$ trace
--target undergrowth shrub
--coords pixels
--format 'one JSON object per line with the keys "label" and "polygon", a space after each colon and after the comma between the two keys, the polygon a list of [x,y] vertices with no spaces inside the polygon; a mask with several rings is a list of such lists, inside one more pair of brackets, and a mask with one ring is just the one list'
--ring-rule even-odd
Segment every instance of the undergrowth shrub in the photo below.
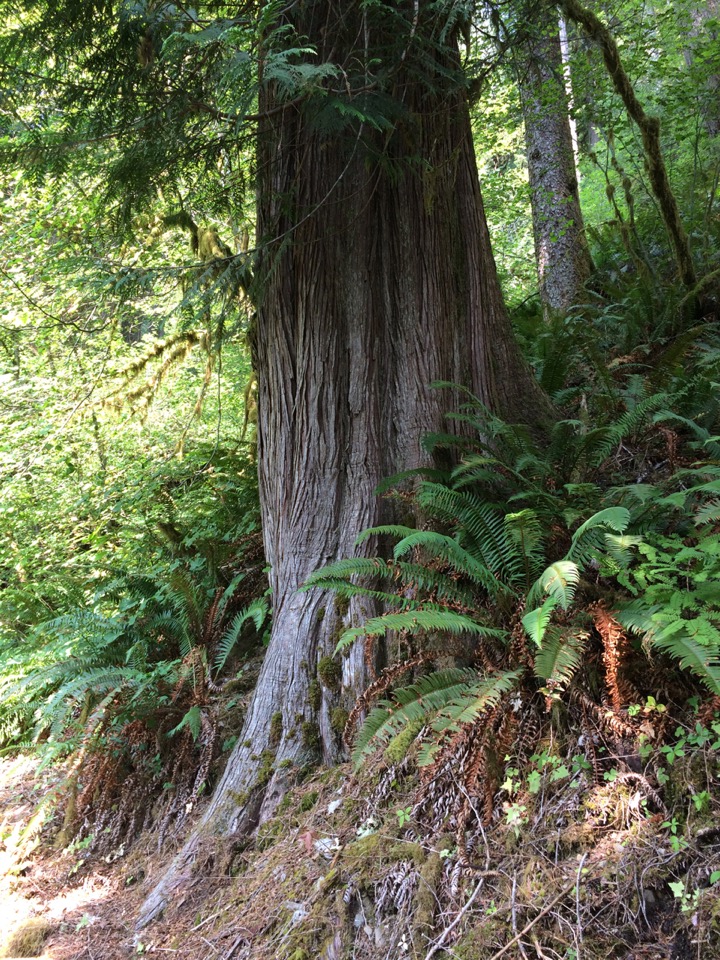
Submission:
{"label": "undergrowth shrub", "polygon": [[66,774],[48,800],[46,815],[56,806],[64,806],[64,824],[59,843],[90,836],[95,849],[115,850],[151,823],[158,823],[160,844],[169,828],[178,828],[212,778],[212,766],[222,748],[219,720],[223,690],[234,677],[233,665],[262,646],[269,615],[261,536],[258,529],[255,483],[239,498],[249,509],[235,527],[235,539],[222,541],[215,533],[212,509],[201,523],[202,498],[194,500],[194,525],[182,530],[183,515],[176,511],[170,519],[155,521],[154,561],[140,570],[107,570],[86,605],[40,623],[12,648],[13,662],[7,665],[1,681],[0,737],[6,750],[31,749],[39,751],[42,766],[60,762]]}
{"label": "undergrowth shrub", "polygon": [[[474,403],[455,416],[474,432],[471,440],[439,434],[426,438],[430,451],[441,445],[461,448],[461,462],[449,474],[414,470],[418,482],[413,496],[423,527],[385,526],[365,531],[360,539],[379,535],[395,542],[391,558],[345,559],[316,572],[305,585],[333,590],[342,597],[370,595],[384,604],[385,613],[348,628],[339,639],[338,652],[361,640],[371,652],[376,642],[390,640],[396,656],[359,699],[344,731],[355,765],[402,738],[415,741],[421,784],[412,813],[435,824],[454,824],[459,852],[463,854],[468,821],[489,822],[508,762],[521,771],[536,747],[541,728],[568,715],[583,734],[585,764],[597,782],[609,771],[608,758],[627,755],[621,744],[639,741],[640,723],[630,708],[661,690],[681,701],[690,696],[699,679],[711,703],[720,703],[720,615],[718,604],[718,473],[713,461],[692,459],[697,449],[714,450],[714,415],[701,423],[680,413],[690,394],[647,393],[643,387],[616,419],[591,429],[581,419],[561,420],[542,446],[523,428],[503,423]],[[652,476],[655,482],[625,482],[633,471]],[[655,733],[659,747],[665,732],[661,724]]]}

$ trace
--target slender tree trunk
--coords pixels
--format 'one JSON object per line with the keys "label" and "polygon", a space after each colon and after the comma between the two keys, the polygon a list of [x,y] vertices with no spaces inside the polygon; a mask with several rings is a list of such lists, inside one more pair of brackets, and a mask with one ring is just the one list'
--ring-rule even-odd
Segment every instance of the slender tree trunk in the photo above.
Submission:
{"label": "slender tree trunk", "polygon": [[[702,109],[707,131],[712,137],[720,134],[720,48],[718,44],[719,31],[717,22],[720,14],[720,0],[702,0],[690,5],[691,29],[690,33],[691,44],[685,48],[685,59],[688,66],[692,66],[697,59],[697,53],[701,52],[707,59],[707,63],[703,64],[703,82],[700,94],[702,101]],[[710,26],[711,21],[715,21],[714,26]],[[709,52],[714,50],[714,55]]]}
{"label": "slender tree trunk", "polygon": [[690,249],[689,239],[683,225],[677,201],[670,185],[660,140],[660,122],[656,117],[648,116],[638,98],[623,66],[618,47],[611,33],[594,12],[576,0],[558,0],[558,5],[565,16],[582,26],[592,40],[599,45],[607,69],[616,91],[621,98],[628,114],[640,130],[651,187],[658,202],[663,219],[671,241],[680,278],[685,286],[692,289],[696,286],[697,280]]}
{"label": "slender tree trunk", "polygon": [[558,20],[553,7],[541,6],[528,18],[525,37],[517,52],[517,71],[524,119],[535,249],[541,297],[546,312],[566,311],[581,299],[583,287],[593,270],[579,199],[578,184],[563,68]]}
{"label": "slender tree trunk", "polygon": [[[272,86],[263,90],[258,154],[259,184],[258,227],[262,253],[258,267],[261,288],[255,345],[259,393],[259,471],[264,535],[274,603],[272,636],[245,727],[201,826],[142,910],[141,925],[154,918],[180,884],[205,835],[238,836],[272,813],[295,767],[321,755],[329,763],[342,758],[341,723],[367,681],[369,664],[360,645],[346,658],[332,657],[340,629],[370,612],[355,605],[347,608],[322,591],[297,592],[308,575],[329,562],[359,552],[353,541],[363,528],[392,519],[388,504],[373,493],[379,481],[397,471],[429,463],[420,443],[425,432],[447,428],[444,413],[459,402],[455,391],[430,389],[436,379],[467,386],[491,408],[510,418],[537,422],[548,415],[547,404],[516,350],[500,292],[481,201],[464,89],[453,74],[459,64],[454,47],[425,49],[421,70],[412,48],[430,4],[421,4],[419,22],[408,20],[405,52],[397,53],[390,94],[402,110],[392,128],[379,133],[363,122],[332,136],[323,130],[322,110],[333,110],[326,97],[283,108]],[[318,60],[352,61],[358,36],[371,58],[374,44],[387,41],[387,25],[374,22],[358,2],[336,6],[326,0],[300,6],[290,14],[294,27],[318,47]],[[324,122],[337,123],[342,114],[329,113]]]}

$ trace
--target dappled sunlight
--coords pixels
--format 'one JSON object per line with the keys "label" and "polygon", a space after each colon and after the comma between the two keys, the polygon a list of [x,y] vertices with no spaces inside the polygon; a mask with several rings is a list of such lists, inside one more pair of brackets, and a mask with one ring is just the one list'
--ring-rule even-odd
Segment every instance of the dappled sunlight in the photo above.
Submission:
{"label": "dappled sunlight", "polygon": [[[124,940],[131,935],[132,911],[125,917],[126,911],[118,890],[119,877],[108,870],[101,859],[91,865],[90,872],[77,852],[40,849],[38,832],[34,838],[28,834],[28,828],[37,818],[36,804],[42,799],[47,777],[36,778],[37,757],[24,754],[16,759],[0,759],[0,833],[3,840],[0,852],[0,956],[40,956],[46,960],[74,960],[83,956],[112,958],[127,955]],[[16,952],[23,944],[26,948],[20,953]]]}

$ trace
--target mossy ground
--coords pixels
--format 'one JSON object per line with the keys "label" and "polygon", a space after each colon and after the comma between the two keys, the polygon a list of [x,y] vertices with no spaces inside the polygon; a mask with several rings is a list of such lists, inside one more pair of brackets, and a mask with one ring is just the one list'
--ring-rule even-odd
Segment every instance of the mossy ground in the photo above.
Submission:
{"label": "mossy ground", "polygon": [[62,891],[87,898],[61,917],[45,916],[52,928],[44,949],[52,960],[97,956],[113,960],[143,952],[168,953],[179,960],[219,956],[239,960],[381,960],[432,956],[479,960],[531,957],[596,960],[690,960],[720,957],[720,800],[718,793],[720,750],[693,748],[666,767],[664,791],[647,790],[651,771],[595,781],[586,769],[564,778],[555,775],[564,754],[558,743],[544,743],[545,755],[560,759],[543,767],[539,779],[520,774],[498,791],[492,822],[467,830],[467,860],[461,859],[453,829],[431,833],[412,814],[419,783],[409,744],[401,759],[378,756],[356,780],[347,767],[319,771],[296,785],[251,842],[232,851],[225,843],[208,852],[161,919],[135,939],[133,921],[143,896],[161,874],[173,849],[158,856],[152,834],[110,864],[52,850],[50,829],[46,852],[37,850],[15,882],[26,898],[40,894],[49,901]]}

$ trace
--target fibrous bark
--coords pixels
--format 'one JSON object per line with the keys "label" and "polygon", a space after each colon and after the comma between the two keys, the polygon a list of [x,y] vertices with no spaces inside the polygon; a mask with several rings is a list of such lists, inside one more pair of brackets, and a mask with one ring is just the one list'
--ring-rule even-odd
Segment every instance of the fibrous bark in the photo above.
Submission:
{"label": "fibrous bark", "polygon": [[[360,530],[392,518],[388,504],[373,493],[379,481],[399,470],[429,463],[420,443],[425,432],[447,428],[444,413],[459,401],[453,390],[431,390],[433,380],[450,381],[471,389],[487,406],[512,419],[536,423],[548,414],[547,404],[517,352],[501,296],[480,197],[467,105],[453,42],[425,47],[421,63],[414,50],[418,37],[434,28],[429,1],[389,24],[358,2],[337,5],[324,0],[291,7],[286,19],[319,51],[315,61],[343,61],[346,77],[361,62],[357,85],[365,90],[380,82],[369,77],[374,56],[382,58],[386,90],[399,111],[393,125],[379,132],[368,122],[356,122],[331,135],[325,126],[339,123],[351,105],[370,112],[374,106],[363,93],[345,92],[335,114],[330,96],[316,96],[283,108],[272,85],[262,90],[258,156],[259,183],[260,293],[254,353],[259,387],[258,449],[263,526],[274,606],[272,637],[244,729],[202,823],[143,908],[141,925],[154,918],[181,884],[204,836],[238,837],[274,810],[292,768],[319,753],[330,763],[343,756],[333,710],[351,705],[367,680],[369,668],[360,645],[332,668],[334,649],[342,626],[369,613],[355,604],[346,609],[321,591],[297,592],[309,574],[332,560],[376,549],[376,544],[353,545]],[[404,29],[392,61],[376,47]]]}
{"label": "fibrous bark", "polygon": [[567,96],[565,86],[558,19],[553,8],[541,6],[523,28],[522,40],[516,52],[517,73],[523,111],[535,248],[541,299],[547,311],[566,311],[581,299],[583,287],[594,269],[586,237],[580,203]]}

